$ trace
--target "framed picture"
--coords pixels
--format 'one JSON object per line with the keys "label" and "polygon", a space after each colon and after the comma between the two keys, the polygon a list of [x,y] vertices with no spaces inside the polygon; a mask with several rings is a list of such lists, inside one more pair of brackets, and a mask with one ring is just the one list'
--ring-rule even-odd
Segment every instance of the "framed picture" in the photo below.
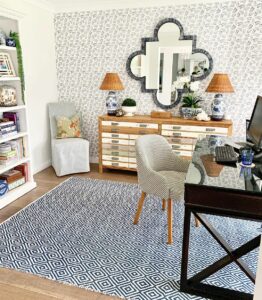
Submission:
{"label": "framed picture", "polygon": [[9,54],[8,53],[0,52],[0,76],[9,76],[11,77],[16,76],[12,62]]}

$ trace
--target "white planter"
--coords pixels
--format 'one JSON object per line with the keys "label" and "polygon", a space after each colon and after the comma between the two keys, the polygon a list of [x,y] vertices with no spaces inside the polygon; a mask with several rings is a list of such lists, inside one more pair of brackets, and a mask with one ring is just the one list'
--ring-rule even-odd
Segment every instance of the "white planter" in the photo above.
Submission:
{"label": "white planter", "polygon": [[137,110],[137,107],[135,106],[122,106],[122,110],[124,111],[126,117],[127,116],[134,116]]}

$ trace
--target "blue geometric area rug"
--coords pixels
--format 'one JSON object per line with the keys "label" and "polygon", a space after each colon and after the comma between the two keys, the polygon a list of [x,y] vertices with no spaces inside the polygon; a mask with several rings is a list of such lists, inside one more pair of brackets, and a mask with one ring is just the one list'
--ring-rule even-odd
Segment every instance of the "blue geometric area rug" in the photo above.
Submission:
{"label": "blue geometric area rug", "polygon": [[[174,219],[173,230],[174,244],[169,247],[166,243],[167,238],[166,213],[161,210],[161,200],[152,196],[147,197],[138,225],[132,224],[140,193],[138,185],[132,184],[72,177],[0,225],[0,266],[41,276],[46,278],[111,295],[115,295],[122,298],[143,300],[162,299],[204,299],[202,298],[179,292],[180,271],[183,228],[183,202],[174,203]],[[204,227],[195,228],[192,220],[191,234],[189,276],[194,274],[226,254],[206,231]],[[225,218],[207,216],[211,222],[234,248],[258,234],[257,229],[260,224],[256,223]],[[211,284],[247,292],[253,292],[253,285],[235,265],[231,264],[205,281]],[[257,250],[243,258],[253,271],[256,272]]]}

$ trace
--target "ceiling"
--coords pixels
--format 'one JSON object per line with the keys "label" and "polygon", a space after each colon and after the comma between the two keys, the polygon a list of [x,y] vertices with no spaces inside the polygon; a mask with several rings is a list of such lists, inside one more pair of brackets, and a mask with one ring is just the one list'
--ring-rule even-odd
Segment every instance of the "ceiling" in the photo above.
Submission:
{"label": "ceiling", "polygon": [[149,7],[157,6],[176,5],[194,4],[201,3],[224,2],[231,1],[241,1],[239,0],[25,0],[32,4],[46,8],[51,10],[57,13],[62,12],[84,11],[95,10],[122,9],[120,8]]}

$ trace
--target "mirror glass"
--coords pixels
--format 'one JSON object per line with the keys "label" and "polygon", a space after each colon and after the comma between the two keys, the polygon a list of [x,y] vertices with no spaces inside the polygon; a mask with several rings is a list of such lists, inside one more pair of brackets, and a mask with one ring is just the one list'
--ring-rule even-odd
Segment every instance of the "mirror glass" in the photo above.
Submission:
{"label": "mirror glass", "polygon": [[135,79],[143,78],[142,84],[144,84],[144,91],[154,92],[157,102],[160,106],[169,108],[175,106],[180,100],[182,93],[190,89],[194,91],[198,89],[198,85],[197,81],[205,78],[211,71],[210,57],[208,57],[206,51],[199,49],[195,49],[195,36],[184,36],[182,27],[178,21],[174,22],[164,22],[155,30],[156,38],[144,38],[143,53],[137,54],[128,61],[127,68],[131,76]]}

